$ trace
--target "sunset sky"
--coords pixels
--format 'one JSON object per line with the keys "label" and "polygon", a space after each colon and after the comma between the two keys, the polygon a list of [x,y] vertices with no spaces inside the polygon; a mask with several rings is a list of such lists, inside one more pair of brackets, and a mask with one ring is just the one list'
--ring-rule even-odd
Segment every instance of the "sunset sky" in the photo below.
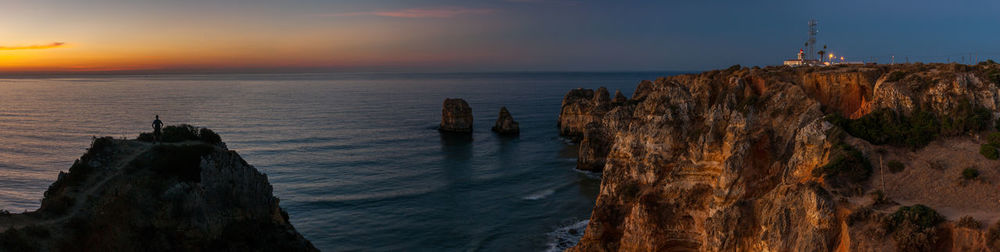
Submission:
{"label": "sunset sky", "polygon": [[851,60],[866,60],[874,56],[885,62],[894,54],[898,63],[908,57],[913,61],[957,61],[973,52],[978,59],[1000,58],[1000,3],[993,1],[765,1],[688,1],[496,0],[484,1],[410,0],[406,1],[196,0],[159,1],[145,0],[0,0],[0,72],[153,70],[160,71],[537,71],[700,70],[725,67],[733,64],[754,65],[780,64],[781,59],[793,57],[806,39],[806,23],[811,17],[820,21],[819,42]]}

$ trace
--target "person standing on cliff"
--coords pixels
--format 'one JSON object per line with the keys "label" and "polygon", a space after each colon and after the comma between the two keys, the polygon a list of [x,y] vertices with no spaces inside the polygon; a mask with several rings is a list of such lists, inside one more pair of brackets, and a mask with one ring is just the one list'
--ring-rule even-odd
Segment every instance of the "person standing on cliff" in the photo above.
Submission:
{"label": "person standing on cliff", "polygon": [[154,116],[156,117],[154,121],[152,122],[152,126],[154,130],[154,143],[156,143],[160,141],[161,135],[161,130],[163,123],[163,122],[159,120],[159,116],[158,115]]}

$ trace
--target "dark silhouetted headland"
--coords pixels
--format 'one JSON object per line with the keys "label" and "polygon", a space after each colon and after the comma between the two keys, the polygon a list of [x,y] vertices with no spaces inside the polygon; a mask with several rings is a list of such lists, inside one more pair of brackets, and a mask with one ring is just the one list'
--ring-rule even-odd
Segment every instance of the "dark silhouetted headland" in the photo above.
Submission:
{"label": "dark silhouetted headland", "polygon": [[302,237],[288,221],[288,215],[279,205],[266,176],[245,161],[234,151],[228,150],[217,134],[210,130],[181,125],[164,127],[163,143],[155,144],[148,141],[149,133],[144,133],[136,140],[120,140],[109,137],[95,138],[89,150],[73,164],[68,173],[60,172],[58,178],[46,191],[38,211],[0,216],[0,250],[7,251],[317,251],[309,241]]}

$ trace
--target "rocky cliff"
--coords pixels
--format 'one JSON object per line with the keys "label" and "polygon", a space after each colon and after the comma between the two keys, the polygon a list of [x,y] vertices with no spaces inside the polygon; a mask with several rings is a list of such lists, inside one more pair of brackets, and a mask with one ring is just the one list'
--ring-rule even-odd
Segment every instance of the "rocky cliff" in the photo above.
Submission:
{"label": "rocky cliff", "polygon": [[61,173],[45,193],[40,210],[0,218],[5,229],[0,238],[0,250],[19,251],[311,251],[318,251],[291,226],[286,211],[281,209],[266,176],[245,161],[235,152],[227,149],[218,137],[209,130],[172,126],[165,129],[165,143],[154,144],[137,140],[118,140],[108,137],[95,139],[91,147],[66,173]]}
{"label": "rocky cliff", "polygon": [[[562,135],[580,141],[578,169],[603,171],[601,190],[584,236],[573,251],[927,251],[1000,250],[1000,224],[1000,190],[1000,164],[973,151],[947,147],[957,143],[975,147],[986,141],[977,136],[993,132],[1000,105],[1000,64],[986,63],[974,66],[951,64],[926,64],[812,67],[732,68],[640,82],[632,98],[611,103],[606,90],[574,89],[565,96],[558,124]],[[940,185],[941,191],[914,193],[922,185],[908,186],[906,181],[927,181],[924,187]],[[981,177],[962,179],[959,170],[971,169],[978,165]],[[889,172],[883,168],[890,158],[906,170]],[[929,161],[919,161],[936,153],[948,153]],[[958,218],[969,215],[969,220],[959,224]],[[954,202],[956,198],[974,198],[964,202]]]}

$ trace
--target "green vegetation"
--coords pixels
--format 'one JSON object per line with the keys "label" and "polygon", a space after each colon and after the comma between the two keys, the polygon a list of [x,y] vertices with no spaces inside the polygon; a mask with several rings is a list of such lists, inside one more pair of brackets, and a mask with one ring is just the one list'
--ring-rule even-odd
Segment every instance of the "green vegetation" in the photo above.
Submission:
{"label": "green vegetation", "polygon": [[893,237],[897,242],[897,249],[901,251],[932,251],[935,245],[938,241],[936,226],[945,220],[944,217],[932,209],[926,206],[917,204],[919,205],[908,206],[902,207],[887,218],[884,223],[885,230],[893,233]]}
{"label": "green vegetation", "polygon": [[1000,156],[1000,152],[997,148],[990,144],[982,144],[980,148],[980,154],[981,154],[988,159],[995,160],[997,160]]}
{"label": "green vegetation", "polygon": [[980,173],[977,168],[973,167],[968,167],[962,171],[962,178],[966,180],[970,180],[975,179],[979,177]]}
{"label": "green vegetation", "polygon": [[981,106],[973,106],[969,100],[963,98],[950,116],[945,116],[941,118],[941,133],[947,135],[956,135],[964,133],[985,130],[989,129],[992,117],[991,111]]}
{"label": "green vegetation", "polygon": [[848,133],[853,136],[864,139],[874,144],[890,144],[917,148],[924,146],[935,138],[940,127],[936,118],[932,113],[920,110],[916,111],[909,118],[888,109],[878,109],[858,119],[852,120],[835,113],[827,118],[830,122],[841,127]]}
{"label": "green vegetation", "polygon": [[849,145],[842,143],[838,143],[831,151],[830,160],[826,165],[814,170],[812,175],[816,177],[823,177],[828,184],[836,188],[844,188],[853,190],[860,188],[860,183],[868,179],[872,172],[872,168],[868,158],[863,155],[863,153]]}
{"label": "green vegetation", "polygon": [[858,119],[848,119],[836,113],[829,115],[827,120],[843,129],[851,135],[878,145],[885,144],[915,148],[923,147],[940,135],[956,135],[964,133],[985,130],[989,128],[992,116],[990,111],[980,106],[974,106],[966,100],[962,100],[952,114],[940,117],[928,111],[919,109],[915,111],[909,116],[902,115],[892,110],[883,108],[872,112]]}
{"label": "green vegetation", "polygon": [[997,160],[1000,156],[1000,150],[997,149],[1000,148],[1000,132],[992,132],[987,137],[987,143],[981,145],[980,150],[980,154],[989,159],[993,160]]}
{"label": "green vegetation", "polygon": [[981,223],[970,216],[964,216],[957,222],[957,226],[962,227],[973,229],[978,229],[982,228],[982,224]]}
{"label": "green vegetation", "polygon": [[891,82],[895,82],[903,79],[906,75],[906,73],[901,71],[894,71],[887,77],[886,81]]}
{"label": "green vegetation", "polygon": [[923,228],[932,228],[944,221],[944,217],[931,208],[920,204],[902,207],[888,217],[889,230],[893,231],[897,228],[905,224],[910,223],[914,224],[918,227]]}
{"label": "green vegetation", "polygon": [[891,173],[897,173],[902,171],[905,169],[905,165],[901,162],[896,160],[890,160],[887,165]]}

